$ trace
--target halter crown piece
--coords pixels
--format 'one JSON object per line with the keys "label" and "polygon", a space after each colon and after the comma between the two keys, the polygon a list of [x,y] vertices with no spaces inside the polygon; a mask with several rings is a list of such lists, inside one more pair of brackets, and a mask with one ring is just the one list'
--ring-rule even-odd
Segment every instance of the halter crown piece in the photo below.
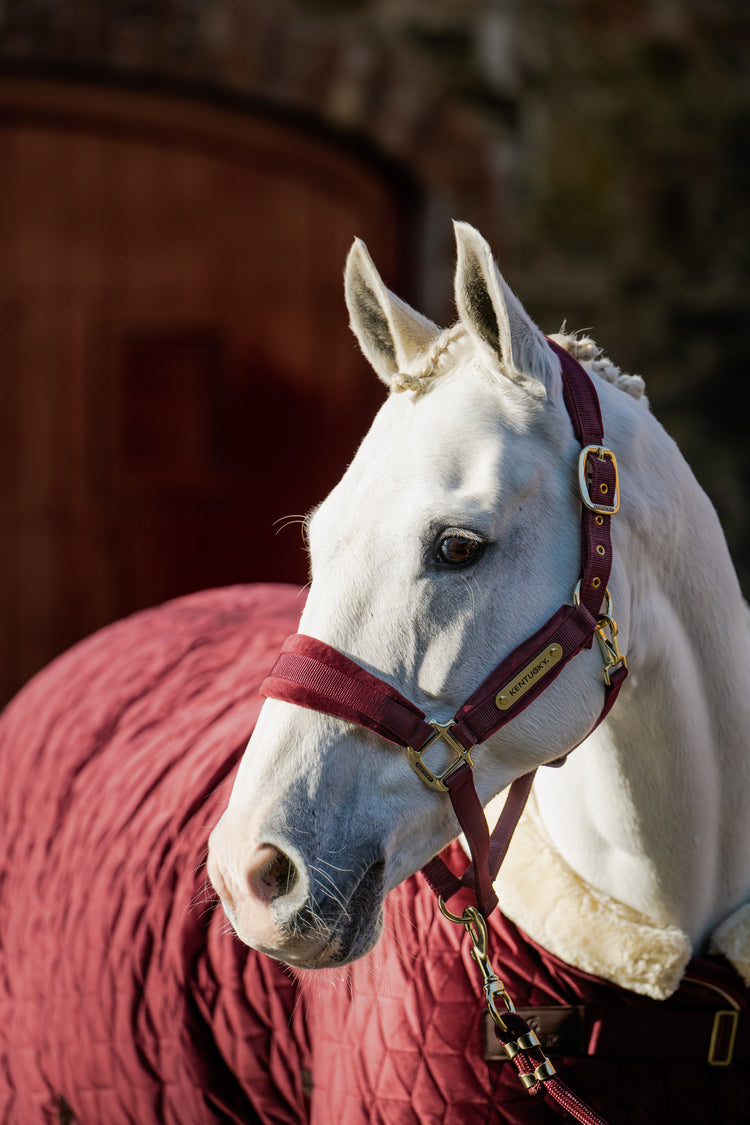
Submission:
{"label": "halter crown piece", "polygon": [[[472,954],[482,974],[487,1005],[495,1023],[495,1032],[518,1069],[521,1082],[533,1094],[545,1089],[577,1119],[590,1125],[607,1125],[556,1077],[554,1067],[542,1052],[537,1037],[520,1017],[486,957],[487,931],[485,920],[499,903],[493,885],[530,792],[536,771],[524,775],[511,784],[503,810],[491,835],[473,781],[472,751],[533,702],[575,655],[598,639],[604,662],[604,702],[596,727],[608,714],[627,675],[627,663],[617,644],[617,629],[607,588],[612,560],[610,519],[620,507],[616,455],[603,444],[603,426],[597,392],[589,375],[567,351],[547,341],[560,360],[564,402],[579,444],[578,483],[582,506],[580,576],[571,604],[563,604],[539,630],[520,644],[492,671],[447,724],[427,720],[423,711],[390,685],[324,642],[302,634],[289,636],[261,690],[263,695],[322,712],[365,727],[406,750],[408,760],[423,784],[448,795],[471,852],[471,864],[460,878],[437,855],[422,870],[448,919],[464,924],[472,942]],[[427,765],[424,754],[440,740],[454,757],[439,775]],[[444,903],[464,887],[473,890],[478,908],[467,907],[461,917],[450,913]]]}

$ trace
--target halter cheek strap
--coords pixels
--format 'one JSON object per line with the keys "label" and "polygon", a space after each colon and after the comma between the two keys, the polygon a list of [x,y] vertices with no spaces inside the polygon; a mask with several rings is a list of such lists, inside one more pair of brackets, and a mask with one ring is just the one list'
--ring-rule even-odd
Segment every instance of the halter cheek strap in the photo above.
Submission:
{"label": "halter cheek strap", "polygon": [[[473,783],[471,752],[534,701],[575,655],[598,639],[605,662],[605,699],[598,723],[607,715],[627,674],[626,661],[619,651],[607,588],[612,558],[610,522],[620,503],[615,455],[603,446],[602,420],[596,390],[583,368],[565,351],[549,341],[560,360],[565,404],[576,436],[582,447],[577,470],[582,507],[581,528],[581,571],[572,604],[562,605],[550,619],[499,663],[447,724],[426,721],[425,713],[392,686],[322,641],[298,633],[288,638],[261,689],[261,694],[338,717],[366,728],[405,749],[411,766],[428,787],[448,793],[472,855],[472,864],[460,878],[451,872],[438,856],[422,870],[435,892],[445,900],[463,887],[473,888],[480,911],[487,917],[498,903],[492,886],[531,789],[534,772],[519,778],[510,788],[503,812],[491,836]],[[454,759],[441,774],[433,772],[424,756],[439,740],[449,747]]]}

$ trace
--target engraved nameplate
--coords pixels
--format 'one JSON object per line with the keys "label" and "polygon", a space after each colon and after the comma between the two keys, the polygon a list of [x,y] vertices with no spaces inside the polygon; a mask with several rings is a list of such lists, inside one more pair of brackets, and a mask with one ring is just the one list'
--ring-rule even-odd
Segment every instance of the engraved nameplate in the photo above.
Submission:
{"label": "engraved nameplate", "polygon": [[524,668],[519,673],[512,681],[502,688],[495,698],[495,706],[501,710],[506,710],[511,707],[521,698],[560,661],[563,655],[562,647],[556,643],[550,645]]}

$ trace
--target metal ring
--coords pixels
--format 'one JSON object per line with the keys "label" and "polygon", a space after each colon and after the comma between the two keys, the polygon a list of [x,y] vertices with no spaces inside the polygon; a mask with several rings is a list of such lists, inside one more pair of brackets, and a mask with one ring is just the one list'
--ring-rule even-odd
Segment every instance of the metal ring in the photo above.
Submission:
{"label": "metal ring", "polygon": [[[613,610],[611,596],[607,586],[604,592],[603,599],[604,611],[599,615],[611,619]],[[576,608],[581,604],[581,592],[582,580],[579,580],[577,583],[573,593],[573,603]]]}
{"label": "metal ring", "polygon": [[458,916],[452,913],[447,907],[442,897],[438,896],[438,902],[439,908],[441,912],[445,917],[453,922],[464,925],[467,923],[463,916]]}

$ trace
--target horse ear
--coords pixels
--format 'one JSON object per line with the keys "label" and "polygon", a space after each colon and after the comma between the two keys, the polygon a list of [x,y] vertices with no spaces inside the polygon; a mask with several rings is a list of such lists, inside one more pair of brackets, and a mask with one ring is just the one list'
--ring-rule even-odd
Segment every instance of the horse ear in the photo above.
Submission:
{"label": "horse ear", "polygon": [[455,297],[460,319],[471,335],[490,356],[494,366],[510,379],[525,386],[533,393],[544,392],[552,401],[558,401],[561,395],[559,363],[542,334],[508,286],[495,264],[489,245],[471,225],[463,222],[454,222],[457,247],[457,262],[455,282]]}
{"label": "horse ear", "polygon": [[438,327],[388,290],[382,281],[363,242],[355,238],[347,259],[345,273],[345,292],[351,327],[359,342],[364,354],[383,382],[390,386],[394,375],[405,370],[432,342],[441,331]]}

